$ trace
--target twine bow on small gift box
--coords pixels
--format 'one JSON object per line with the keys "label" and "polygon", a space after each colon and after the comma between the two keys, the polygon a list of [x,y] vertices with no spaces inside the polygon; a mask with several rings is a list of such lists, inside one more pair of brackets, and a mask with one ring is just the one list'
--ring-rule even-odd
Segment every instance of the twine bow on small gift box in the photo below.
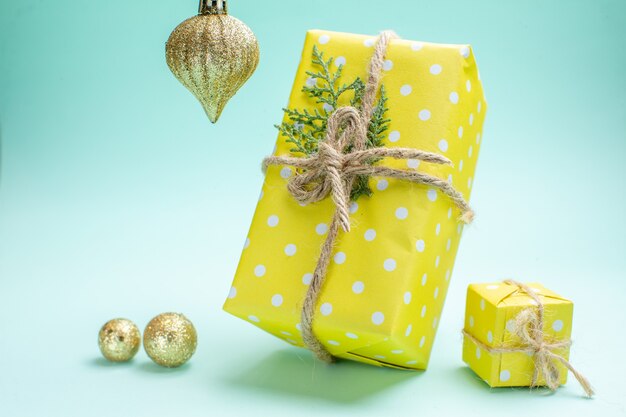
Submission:
{"label": "twine bow on small gift box", "polygon": [[333,362],[333,357],[313,333],[314,312],[322,288],[333,249],[340,228],[345,232],[350,231],[349,202],[355,179],[362,176],[373,176],[395,178],[431,186],[437,188],[451,199],[461,212],[460,220],[469,224],[473,217],[473,212],[461,194],[448,181],[420,172],[391,168],[371,163],[385,157],[397,159],[415,159],[430,163],[451,165],[451,161],[442,155],[410,148],[388,148],[384,147],[366,148],[368,128],[375,108],[374,103],[381,81],[385,52],[391,39],[397,37],[393,32],[385,31],[378,37],[370,64],[368,78],[360,109],[350,106],[336,108],[328,118],[324,140],[319,142],[317,152],[307,157],[279,156],[271,156],[264,159],[263,163],[264,169],[269,165],[288,165],[299,169],[298,173],[289,180],[287,187],[292,196],[301,203],[310,203],[319,201],[330,195],[336,207],[302,307],[301,316],[302,337],[305,345],[322,361]]}
{"label": "twine bow on small gift box", "polygon": [[480,348],[491,354],[500,354],[521,352],[531,354],[534,361],[534,368],[531,383],[533,387],[539,385],[539,378],[543,377],[545,384],[550,390],[554,391],[559,387],[560,373],[557,363],[564,365],[576,378],[586,393],[587,397],[593,397],[594,391],[586,377],[576,370],[566,358],[556,353],[557,350],[569,347],[572,340],[548,340],[544,334],[544,304],[534,290],[525,284],[512,280],[504,280],[506,284],[518,287],[518,291],[524,292],[534,301],[535,306],[523,309],[514,319],[513,331],[521,339],[521,343],[513,345],[490,346],[479,340],[466,330],[461,331],[465,336]]}

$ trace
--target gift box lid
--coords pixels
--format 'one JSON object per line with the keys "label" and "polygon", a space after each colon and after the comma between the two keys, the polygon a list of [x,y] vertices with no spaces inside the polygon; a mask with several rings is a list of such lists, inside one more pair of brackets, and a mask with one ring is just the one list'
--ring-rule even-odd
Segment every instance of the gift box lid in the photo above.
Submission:
{"label": "gift box lid", "polygon": [[[490,346],[519,343],[519,339],[513,331],[513,322],[516,316],[524,309],[536,305],[535,301],[516,286],[501,282],[493,283],[470,284],[468,288],[465,326],[465,330],[482,342]],[[544,306],[545,315],[544,326],[544,332],[546,336],[559,340],[568,339],[571,334],[571,327],[573,311],[573,302],[536,282],[526,284],[537,293]]]}

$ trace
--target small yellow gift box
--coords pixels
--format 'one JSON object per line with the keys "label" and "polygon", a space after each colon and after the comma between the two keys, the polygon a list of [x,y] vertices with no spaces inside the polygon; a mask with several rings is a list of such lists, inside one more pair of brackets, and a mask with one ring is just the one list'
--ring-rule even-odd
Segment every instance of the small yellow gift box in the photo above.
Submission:
{"label": "small yellow gift box", "polygon": [[[377,365],[413,369],[426,369],[445,298],[462,229],[457,208],[448,197],[433,187],[393,178],[369,177],[370,196],[362,196],[350,206],[351,230],[338,236],[315,312],[313,328],[316,337],[333,356]],[[468,45],[447,45],[393,39],[386,49],[382,82],[387,95],[389,126],[383,146],[410,148],[441,154],[451,161],[452,165],[434,165],[411,159],[403,160],[384,158],[380,163],[390,167],[419,171],[448,181],[468,200],[476,166],[486,105],[473,53]],[[299,204],[287,190],[287,180],[300,173],[292,167],[271,165],[267,169],[262,191],[229,295],[224,306],[225,310],[294,345],[303,346],[301,310],[335,208],[330,198],[309,205]],[[349,83],[356,78],[367,80],[369,62],[375,47],[376,37],[315,30],[308,31],[288,107],[322,113],[334,110],[311,99],[301,88],[315,84],[310,74],[316,70],[311,58],[315,50],[324,54],[334,69],[342,67],[341,82]],[[284,135],[278,134],[275,155],[289,155],[293,146]],[[340,105],[350,105],[347,98]]]}
{"label": "small yellow gift box", "polygon": [[[540,386],[549,385],[543,372],[538,372],[536,352],[537,342],[533,329],[519,327],[531,325],[523,318],[534,318],[542,307],[541,333],[541,343],[545,344],[551,355],[549,359],[554,367],[553,372],[556,377],[554,382],[557,386],[565,383],[567,378],[567,367],[556,355],[567,361],[569,357],[569,348],[572,325],[573,303],[539,284],[535,283],[527,284],[528,292],[512,281],[486,284],[472,284],[468,287],[464,330],[463,359],[475,373],[492,387],[523,386]],[[533,291],[539,302],[529,295],[529,291]]]}

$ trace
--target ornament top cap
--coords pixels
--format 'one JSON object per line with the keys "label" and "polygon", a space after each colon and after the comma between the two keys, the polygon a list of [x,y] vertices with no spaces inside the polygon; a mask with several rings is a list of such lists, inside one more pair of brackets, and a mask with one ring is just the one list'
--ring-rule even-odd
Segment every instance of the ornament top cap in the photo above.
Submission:
{"label": "ornament top cap", "polygon": [[200,0],[199,4],[198,15],[227,15],[227,0]]}

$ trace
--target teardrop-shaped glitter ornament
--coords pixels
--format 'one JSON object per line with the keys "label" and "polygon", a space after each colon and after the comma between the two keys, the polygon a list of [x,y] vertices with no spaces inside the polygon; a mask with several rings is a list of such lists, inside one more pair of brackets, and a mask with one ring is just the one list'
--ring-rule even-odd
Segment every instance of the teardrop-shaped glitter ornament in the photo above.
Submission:
{"label": "teardrop-shaped glitter ornament", "polygon": [[227,13],[226,0],[200,0],[198,15],[185,20],[174,29],[166,44],[166,58],[168,66],[176,77],[201,103],[212,124],[216,122],[227,102],[250,77],[256,69],[259,59],[259,46],[255,35],[247,25]]}

